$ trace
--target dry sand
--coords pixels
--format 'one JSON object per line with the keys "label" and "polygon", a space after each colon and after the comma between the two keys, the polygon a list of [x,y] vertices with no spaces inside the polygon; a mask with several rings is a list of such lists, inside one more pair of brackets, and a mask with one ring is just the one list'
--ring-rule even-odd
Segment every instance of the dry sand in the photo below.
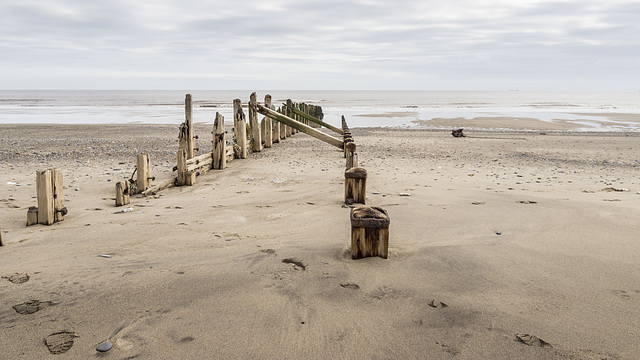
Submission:
{"label": "dry sand", "polygon": [[[301,133],[245,160],[232,161],[227,170],[206,172],[193,187],[170,188],[151,198],[132,198],[132,212],[114,214],[114,183],[132,175],[136,153],[149,152],[156,183],[170,178],[177,147],[176,126],[0,126],[0,226],[5,246],[0,248],[0,276],[28,274],[29,280],[19,284],[0,278],[0,358],[9,359],[63,358],[85,359],[97,356],[96,346],[108,339],[114,346],[105,356],[112,359],[234,358],[295,359],[357,358],[362,359],[640,359],[640,301],[638,223],[640,208],[640,165],[637,152],[638,134],[600,134],[467,132],[468,138],[454,138],[445,131],[353,129],[361,164],[368,170],[368,204],[385,208],[391,217],[389,259],[350,260],[349,208],[344,207],[344,161],[340,151]],[[25,227],[27,207],[35,205],[35,170],[53,167],[63,170],[67,219],[54,225]],[[50,356],[43,338],[63,330],[75,343],[64,355]],[[210,150],[210,127],[198,126],[200,152]],[[542,339],[531,346],[517,340],[516,334],[527,334]],[[21,315],[12,307],[26,302],[38,312]],[[282,260],[296,257],[306,268]]]}

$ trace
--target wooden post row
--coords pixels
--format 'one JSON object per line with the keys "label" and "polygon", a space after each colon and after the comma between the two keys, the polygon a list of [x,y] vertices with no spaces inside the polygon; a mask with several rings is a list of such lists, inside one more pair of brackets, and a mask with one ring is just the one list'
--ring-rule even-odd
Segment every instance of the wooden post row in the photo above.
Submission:
{"label": "wooden post row", "polygon": [[236,99],[233,101],[234,111],[234,134],[236,142],[240,148],[240,152],[239,156],[242,160],[247,158],[246,130],[246,125],[244,112],[242,108],[241,101],[240,99]]}
{"label": "wooden post row", "polygon": [[346,168],[347,170],[353,168],[358,167],[358,159],[356,151],[356,144],[353,142],[348,142],[350,143],[345,143],[346,157]]}
{"label": "wooden post row", "polygon": [[249,104],[248,108],[249,120],[249,124],[251,129],[252,149],[253,152],[260,152],[262,149],[262,140],[260,124],[258,123],[257,104],[257,97],[254,91],[250,96]]}
{"label": "wooden post row", "polygon": [[216,117],[214,122],[213,139],[213,153],[212,155],[213,159],[212,168],[215,169],[221,170],[226,168],[226,148],[225,135],[224,118],[221,114],[217,112]]}

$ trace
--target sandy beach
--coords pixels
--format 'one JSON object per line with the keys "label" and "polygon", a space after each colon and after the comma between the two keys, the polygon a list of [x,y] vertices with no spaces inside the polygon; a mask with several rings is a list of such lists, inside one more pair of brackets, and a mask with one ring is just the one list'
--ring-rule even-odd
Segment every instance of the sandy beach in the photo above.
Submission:
{"label": "sandy beach", "polygon": [[[344,205],[344,159],[340,150],[300,133],[244,160],[233,160],[225,171],[210,171],[198,177],[194,186],[169,188],[152,197],[132,197],[129,213],[114,213],[115,182],[128,179],[134,171],[136,153],[149,152],[155,184],[171,178],[176,159],[177,125],[0,125],[0,226],[4,243],[0,255],[0,359],[66,358],[159,359],[630,359],[640,359],[640,272],[637,222],[640,214],[640,168],[637,133],[570,133],[574,125],[528,120],[522,126],[537,131],[466,131],[466,138],[454,138],[445,130],[352,129],[362,167],[367,168],[367,205],[383,207],[391,217],[389,258],[350,259],[350,208]],[[27,209],[36,205],[35,171],[50,168],[63,170],[66,219],[53,225],[25,226]],[[74,345],[61,356],[51,355],[42,339],[65,330]],[[211,151],[211,125],[197,124],[199,152]],[[27,303],[40,309],[23,315],[14,306]],[[100,355],[95,348],[108,340],[114,347]],[[503,119],[483,120],[490,128],[509,123]],[[454,126],[473,126],[462,120]]]}

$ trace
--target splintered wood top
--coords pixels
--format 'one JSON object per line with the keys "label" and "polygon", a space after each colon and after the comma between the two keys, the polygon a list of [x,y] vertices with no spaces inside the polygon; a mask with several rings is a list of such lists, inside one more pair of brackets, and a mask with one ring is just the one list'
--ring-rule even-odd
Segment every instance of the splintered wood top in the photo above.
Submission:
{"label": "splintered wood top", "polygon": [[367,175],[367,173],[366,169],[362,168],[352,168],[345,171],[345,178],[353,178],[366,179]]}
{"label": "splintered wood top", "polygon": [[351,209],[351,222],[352,226],[356,227],[365,228],[379,228],[383,229],[388,227],[390,223],[390,219],[387,212],[383,209],[379,207],[374,207],[364,206]]}

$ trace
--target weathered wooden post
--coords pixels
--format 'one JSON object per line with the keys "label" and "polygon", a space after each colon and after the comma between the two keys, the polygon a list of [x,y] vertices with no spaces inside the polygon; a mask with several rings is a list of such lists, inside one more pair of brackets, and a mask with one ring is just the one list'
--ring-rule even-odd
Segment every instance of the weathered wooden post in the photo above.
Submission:
{"label": "weathered wooden post", "polygon": [[242,108],[241,101],[240,99],[236,99],[233,101],[234,111],[234,132],[235,140],[240,148],[239,158],[243,159],[247,159],[246,129],[246,125],[244,112]]}
{"label": "weathered wooden post", "polygon": [[142,154],[138,154],[136,159],[137,169],[136,193],[140,193],[144,191],[150,187],[150,182],[152,178],[150,175],[150,159],[148,154],[144,153]]}
{"label": "weathered wooden post", "polygon": [[38,223],[41,224],[52,225],[55,221],[55,214],[52,184],[52,174],[51,170],[43,170],[41,171],[37,171],[36,176],[37,197],[38,211]]}
{"label": "weathered wooden post", "polygon": [[66,213],[66,208],[64,207],[63,184],[63,176],[61,171],[57,169],[51,169],[52,185],[53,200],[54,212],[54,222],[63,221]]}
{"label": "weathered wooden post", "polygon": [[185,124],[187,132],[186,137],[186,147],[188,151],[187,153],[188,159],[194,158],[195,154],[195,150],[194,131],[192,119],[192,94],[186,94],[185,101]]}
{"label": "weathered wooden post", "polygon": [[[272,128],[272,118],[265,116],[262,121],[262,131],[264,146],[266,148],[271,148],[273,143]],[[267,94],[264,100],[264,106],[270,109],[271,107],[272,98],[271,95]]]}
{"label": "weathered wooden post", "polygon": [[177,184],[179,186],[183,186],[185,185],[190,186],[195,183],[196,173],[188,170],[187,159],[187,149],[180,149],[178,152],[177,170],[178,174],[177,179],[178,179]]}
{"label": "weathered wooden post", "polygon": [[[280,128],[281,128],[280,124],[277,120],[272,118],[271,120],[272,128],[272,142],[275,143],[279,143],[280,141]],[[272,104],[271,108],[272,110],[275,108]]]}
{"label": "weathered wooden post", "polygon": [[362,168],[352,168],[345,171],[345,203],[349,205],[355,203],[365,204],[366,190],[366,183],[367,173],[366,169]]}
{"label": "weathered wooden post", "polygon": [[29,226],[38,224],[38,207],[34,206],[30,206],[28,210],[27,215],[27,221],[26,226]]}
{"label": "weathered wooden post", "polygon": [[353,142],[348,142],[350,143],[345,143],[346,159],[346,168],[347,170],[353,168],[358,167],[358,160],[356,150],[356,144]]}
{"label": "weathered wooden post", "polygon": [[[293,105],[291,99],[287,99],[287,106],[285,110],[285,115],[289,117],[289,118],[293,118],[293,112],[289,109],[291,109]],[[285,136],[288,137],[292,136],[292,129],[290,126],[286,126],[286,131]]]}
{"label": "weathered wooden post", "polygon": [[116,195],[115,204],[116,207],[123,206],[129,204],[130,204],[130,195],[129,190],[130,192],[128,181],[121,181],[117,182],[115,187],[116,191]]}
{"label": "weathered wooden post", "polygon": [[217,112],[216,117],[214,122],[213,141],[213,153],[212,155],[213,159],[212,168],[220,170],[226,168],[226,148],[225,135],[224,118],[221,114]]}
{"label": "weathered wooden post", "polygon": [[350,214],[351,226],[351,251],[352,259],[358,259],[378,256],[386,259],[388,256],[389,230],[390,219],[387,212],[383,208],[363,206],[352,209]]}
{"label": "weathered wooden post", "polygon": [[254,91],[250,96],[248,107],[248,111],[249,123],[251,129],[252,149],[253,152],[260,152],[262,149],[262,140],[260,124],[258,123],[257,102],[257,97]]}

